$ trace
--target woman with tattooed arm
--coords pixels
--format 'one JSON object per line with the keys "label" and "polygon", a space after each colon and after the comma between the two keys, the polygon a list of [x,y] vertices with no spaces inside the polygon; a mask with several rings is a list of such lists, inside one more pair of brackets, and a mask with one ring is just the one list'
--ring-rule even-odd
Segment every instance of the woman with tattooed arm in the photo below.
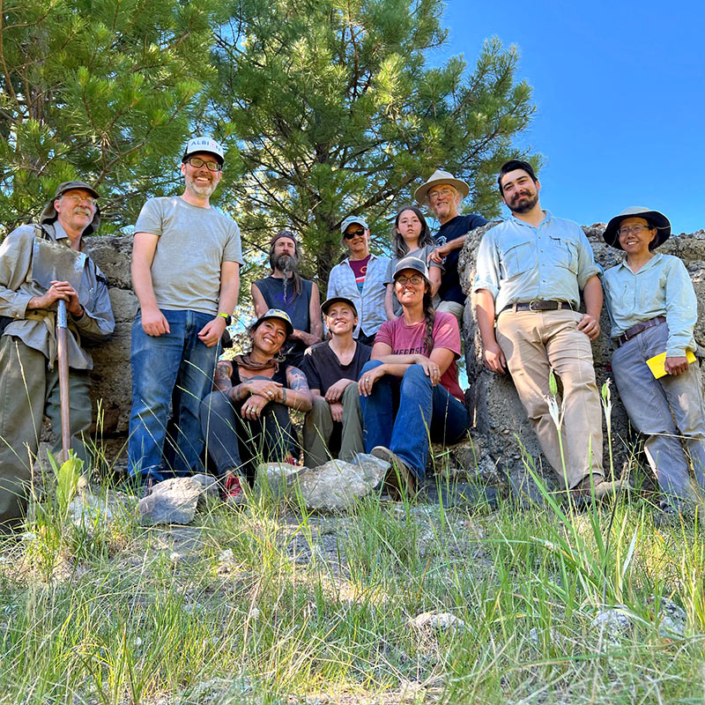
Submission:
{"label": "woman with tattooed arm", "polygon": [[312,407],[312,397],[304,374],[296,367],[280,362],[279,353],[293,327],[287,312],[271,308],[250,327],[249,334],[252,341],[252,350],[244,355],[237,355],[232,361],[220,360],[216,366],[215,385],[217,389],[201,402],[201,424],[209,458],[214,462],[223,487],[225,501],[240,504],[246,501],[245,492],[248,483],[254,480],[255,462],[282,461],[291,460],[291,449],[295,447],[295,436],[292,432],[288,409],[292,408],[307,413]]}

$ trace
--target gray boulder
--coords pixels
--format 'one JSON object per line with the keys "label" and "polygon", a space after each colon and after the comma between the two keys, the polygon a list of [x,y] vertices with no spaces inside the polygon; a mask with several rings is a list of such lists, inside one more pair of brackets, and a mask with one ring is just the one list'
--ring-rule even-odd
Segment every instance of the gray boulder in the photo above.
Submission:
{"label": "gray boulder", "polygon": [[362,454],[355,464],[337,460],[333,460],[319,467],[310,470],[306,469],[295,476],[295,488],[301,495],[308,509],[313,510],[342,511],[352,509],[358,501],[380,486],[387,472],[388,464],[372,456]]}
{"label": "gray boulder", "polygon": [[202,484],[190,477],[185,477],[166,480],[155,485],[150,495],[140,500],[138,504],[141,525],[172,524],[189,524],[194,518],[197,509],[199,497],[205,490]]}

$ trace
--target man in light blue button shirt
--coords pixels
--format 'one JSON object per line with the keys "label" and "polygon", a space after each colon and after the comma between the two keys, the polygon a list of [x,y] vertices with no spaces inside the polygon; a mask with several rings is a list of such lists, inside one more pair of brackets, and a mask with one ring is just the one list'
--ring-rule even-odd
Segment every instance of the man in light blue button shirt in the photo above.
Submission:
{"label": "man in light blue button shirt", "polygon": [[[622,486],[604,481],[602,465],[602,435],[601,410],[590,343],[600,332],[599,319],[603,301],[602,290],[592,250],[581,228],[571,221],[557,218],[541,208],[539,201],[540,184],[530,164],[513,159],[501,168],[498,183],[503,200],[513,214],[509,219],[486,233],[478,250],[476,278],[474,284],[478,325],[482,337],[484,365],[492,372],[502,374],[509,369],[521,401],[536,432],[543,452],[561,481],[578,495],[589,495],[592,487],[596,497],[601,497]],[[549,411],[549,377],[552,369],[563,382],[562,453],[557,429]],[[578,313],[581,289],[585,300],[586,314]]]}

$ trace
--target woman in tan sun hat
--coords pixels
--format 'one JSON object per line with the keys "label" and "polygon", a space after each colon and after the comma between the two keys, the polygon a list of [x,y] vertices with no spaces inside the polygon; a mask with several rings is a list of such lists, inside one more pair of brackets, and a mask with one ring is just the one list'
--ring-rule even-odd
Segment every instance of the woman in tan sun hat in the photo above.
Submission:
{"label": "woman in tan sun hat", "polygon": [[[646,436],[645,451],[664,496],[663,509],[675,508],[694,497],[688,474],[688,462],[679,438],[684,437],[699,486],[705,487],[705,421],[699,365],[689,363],[696,348],[693,332],[697,319],[697,302],[692,282],[680,258],[655,252],[671,235],[671,223],[661,212],[640,207],[631,207],[611,219],[604,233],[604,239],[610,245],[625,252],[627,256],[621,263],[606,271],[604,277],[605,298],[612,325],[611,335],[616,347],[612,360],[612,368],[619,393],[633,425]],[[647,361],[664,353],[666,358],[661,371],[652,371]]]}

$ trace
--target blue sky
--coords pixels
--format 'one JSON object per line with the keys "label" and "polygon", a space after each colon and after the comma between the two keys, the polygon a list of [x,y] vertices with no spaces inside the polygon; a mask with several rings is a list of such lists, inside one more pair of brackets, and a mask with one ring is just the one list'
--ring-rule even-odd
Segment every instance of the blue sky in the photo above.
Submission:
{"label": "blue sky", "polygon": [[705,6],[693,0],[670,2],[630,2],[594,0],[590,3],[502,0],[448,0],[443,25],[450,30],[448,45],[430,61],[462,53],[472,68],[483,40],[496,35],[506,45],[517,44],[521,57],[518,75],[533,86],[537,110],[531,128],[516,142],[543,155],[546,162],[539,176],[542,186],[542,205],[557,215],[585,224],[605,221],[630,205],[641,205],[663,211],[670,219],[675,233],[705,229],[705,196],[699,182],[705,151],[705,46],[703,42]]}

